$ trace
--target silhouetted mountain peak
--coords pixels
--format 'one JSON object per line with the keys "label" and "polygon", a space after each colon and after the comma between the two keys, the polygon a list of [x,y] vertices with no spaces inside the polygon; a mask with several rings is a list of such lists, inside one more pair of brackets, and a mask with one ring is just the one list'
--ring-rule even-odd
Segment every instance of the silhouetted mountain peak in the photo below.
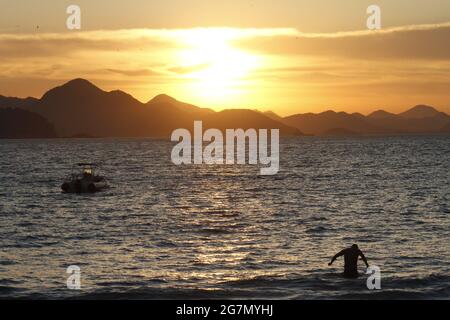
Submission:
{"label": "silhouetted mountain peak", "polygon": [[330,114],[335,114],[337,113],[333,110],[329,109],[330,110],[327,110],[323,112],[319,113],[320,114],[326,115],[327,114],[332,115]]}
{"label": "silhouetted mountain peak", "polygon": [[196,113],[200,112],[203,113],[209,113],[213,112],[211,109],[201,108],[194,105],[182,102],[166,94],[159,94],[149,101],[146,105],[155,110],[156,109],[164,110],[166,111],[176,109],[183,112]]}
{"label": "silhouetted mountain peak", "polygon": [[81,78],[77,78],[70,81],[60,86],[54,88],[45,93],[41,100],[45,100],[51,97],[58,96],[67,98],[72,95],[79,96],[89,96],[105,92],[87,80]]}
{"label": "silhouetted mountain peak", "polygon": [[368,115],[369,118],[376,119],[385,119],[395,117],[397,116],[393,114],[385,111],[383,110],[377,110]]}
{"label": "silhouetted mountain peak", "polygon": [[66,83],[60,87],[67,87],[81,89],[95,89],[102,90],[89,81],[85,79],[81,78],[77,78],[72,80],[71,80]]}
{"label": "silhouetted mountain peak", "polygon": [[159,94],[149,101],[148,104],[159,103],[173,103],[178,102],[176,99],[166,94]]}
{"label": "silhouetted mountain peak", "polygon": [[399,114],[401,116],[407,118],[418,119],[422,118],[433,117],[442,114],[442,113],[438,111],[434,108],[430,106],[424,105],[418,105],[404,112]]}

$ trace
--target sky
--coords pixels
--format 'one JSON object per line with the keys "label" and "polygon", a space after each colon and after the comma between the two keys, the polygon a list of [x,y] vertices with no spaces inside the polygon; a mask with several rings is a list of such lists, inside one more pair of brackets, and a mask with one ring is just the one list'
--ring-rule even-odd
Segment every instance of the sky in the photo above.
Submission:
{"label": "sky", "polygon": [[[145,103],[159,93],[166,93],[180,100],[218,110],[226,108],[248,108],[273,111],[281,115],[332,110],[367,114],[378,109],[401,112],[417,104],[428,104],[450,114],[450,0],[380,0],[376,1],[356,0],[339,1],[331,0],[302,1],[236,0],[221,1],[181,0],[152,1],[144,0],[93,0],[63,1],[41,0],[0,0],[0,95],[40,97],[49,89],[74,78],[86,78],[106,91],[122,89]],[[81,10],[81,30],[69,30],[66,26],[67,6],[77,4]],[[375,4],[381,8],[381,30],[367,30],[367,6]]]}

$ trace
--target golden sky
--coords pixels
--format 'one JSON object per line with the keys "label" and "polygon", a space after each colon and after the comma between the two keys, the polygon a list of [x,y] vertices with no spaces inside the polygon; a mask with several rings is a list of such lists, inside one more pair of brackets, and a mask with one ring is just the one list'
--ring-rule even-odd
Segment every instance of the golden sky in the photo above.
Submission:
{"label": "golden sky", "polygon": [[168,0],[164,2],[134,0],[124,1],[77,1],[82,15],[80,32],[66,29],[66,8],[73,1],[26,0],[0,2],[0,94],[10,96],[40,96],[47,90],[74,78],[86,78],[105,90],[122,89],[144,102],[163,92],[184,101],[211,108],[251,108],[274,111],[282,115],[329,110],[366,113],[382,108],[392,112],[401,112],[416,104],[430,104],[450,114],[450,1],[402,1],[378,1],[382,11],[382,30],[372,31],[366,29],[366,7],[374,1],[265,1],[190,1]]}

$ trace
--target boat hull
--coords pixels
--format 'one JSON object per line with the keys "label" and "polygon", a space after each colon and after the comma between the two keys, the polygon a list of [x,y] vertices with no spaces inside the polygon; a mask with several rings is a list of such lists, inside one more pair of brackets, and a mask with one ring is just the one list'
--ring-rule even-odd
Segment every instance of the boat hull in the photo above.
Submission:
{"label": "boat hull", "polygon": [[74,180],[76,181],[72,181],[64,182],[61,186],[61,188],[64,193],[93,193],[102,191],[108,188],[108,184],[104,181],[96,181],[98,182],[79,180]]}

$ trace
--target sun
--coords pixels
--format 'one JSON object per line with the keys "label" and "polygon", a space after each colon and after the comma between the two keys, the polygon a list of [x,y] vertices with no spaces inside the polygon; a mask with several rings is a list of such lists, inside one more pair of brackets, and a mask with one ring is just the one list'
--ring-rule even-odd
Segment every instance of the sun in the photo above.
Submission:
{"label": "sun", "polygon": [[232,41],[241,38],[242,36],[237,29],[223,29],[215,28],[213,29],[194,29],[183,32],[181,41],[184,47],[177,53],[177,59],[181,68],[186,71],[181,77],[188,81],[189,89],[205,102],[212,103],[229,103],[238,99],[245,91],[245,87],[252,70],[255,70],[260,62],[257,56],[239,49],[232,45]]}

